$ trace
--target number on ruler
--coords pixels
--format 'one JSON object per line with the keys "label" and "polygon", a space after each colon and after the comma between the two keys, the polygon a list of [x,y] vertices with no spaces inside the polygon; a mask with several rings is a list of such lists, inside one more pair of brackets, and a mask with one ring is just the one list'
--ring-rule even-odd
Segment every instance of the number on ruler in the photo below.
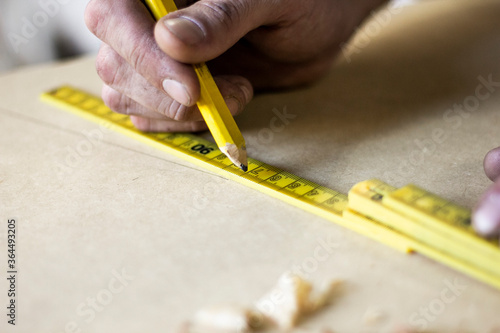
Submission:
{"label": "number on ruler", "polygon": [[333,197],[329,199],[325,202],[325,204],[332,205],[339,202],[340,200],[340,199],[336,197]]}
{"label": "number on ruler", "polygon": [[305,195],[309,197],[318,195],[320,193],[315,189],[313,190],[312,190]]}
{"label": "number on ruler", "polygon": [[256,169],[251,171],[251,173],[257,174],[265,170],[264,168],[258,168]]}
{"label": "number on ruler", "polygon": [[291,184],[287,186],[287,187],[291,189],[295,189],[301,186],[301,184],[297,182],[295,182]]}
{"label": "number on ruler", "polygon": [[215,150],[213,149],[215,148],[206,147],[205,145],[201,144],[197,144],[190,149],[197,152],[198,152],[204,155],[206,155]]}
{"label": "number on ruler", "polygon": [[274,175],[276,176],[271,176],[273,177],[269,178],[269,181],[274,182],[276,182],[282,179],[282,176],[280,175]]}

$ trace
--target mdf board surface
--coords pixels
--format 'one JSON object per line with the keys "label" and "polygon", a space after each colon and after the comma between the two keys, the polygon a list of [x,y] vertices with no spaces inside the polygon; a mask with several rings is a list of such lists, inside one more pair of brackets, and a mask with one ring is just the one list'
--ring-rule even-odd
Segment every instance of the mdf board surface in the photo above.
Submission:
{"label": "mdf board surface", "polygon": [[[6,275],[6,224],[9,217],[18,219],[18,314],[16,327],[8,326],[4,314],[0,326],[2,332],[63,332],[72,325],[84,332],[173,331],[201,307],[220,304],[251,304],[271,288],[284,271],[295,270],[318,282],[331,278],[345,279],[344,287],[331,306],[302,322],[298,331],[319,332],[323,327],[339,332],[390,332],[402,327],[428,327],[429,331],[456,332],[492,332],[499,327],[500,292],[419,255],[407,256],[326,221],[168,155],[39,101],[39,93],[67,83],[99,95],[101,84],[94,70],[94,56],[70,62],[29,68],[0,77],[0,196],[2,260],[0,264],[2,275]],[[390,14],[387,22],[365,36],[361,30],[330,71],[318,84],[299,90],[258,96],[237,120],[249,146],[250,156],[345,193],[357,182],[376,176],[398,187],[412,182],[443,197],[471,208],[490,183],[481,171],[484,153],[500,144],[499,123],[500,89],[497,85],[473,111],[461,114],[447,112],[475,95],[482,79],[500,82],[500,25],[498,21],[499,1],[444,1],[427,3]],[[291,115],[281,131],[272,130],[271,120],[284,112]],[[377,312],[383,316],[370,325],[363,319]],[[6,300],[7,280],[1,278],[2,299]],[[92,309],[92,298],[104,301]]]}

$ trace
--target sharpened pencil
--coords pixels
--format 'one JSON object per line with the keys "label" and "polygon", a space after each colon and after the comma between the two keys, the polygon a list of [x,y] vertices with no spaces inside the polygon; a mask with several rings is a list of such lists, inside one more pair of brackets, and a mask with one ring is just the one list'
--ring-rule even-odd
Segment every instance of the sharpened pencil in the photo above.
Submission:
{"label": "sharpened pencil", "polygon": [[[218,88],[208,68],[205,63],[192,65],[199,79],[201,91],[197,105],[215,141],[219,148],[234,164],[246,173],[248,166],[245,141]],[[157,21],[169,13],[178,10],[173,0],[144,0]]]}

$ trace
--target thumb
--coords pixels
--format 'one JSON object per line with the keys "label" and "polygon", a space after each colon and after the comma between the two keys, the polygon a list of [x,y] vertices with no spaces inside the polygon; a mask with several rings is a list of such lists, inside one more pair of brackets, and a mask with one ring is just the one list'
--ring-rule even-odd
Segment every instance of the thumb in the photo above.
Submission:
{"label": "thumb", "polygon": [[169,14],[158,22],[155,29],[155,37],[158,44],[163,51],[172,58],[183,63],[198,63],[216,58],[227,50],[250,31],[262,25],[271,23],[278,10],[277,1],[226,0],[201,0],[188,7]]}

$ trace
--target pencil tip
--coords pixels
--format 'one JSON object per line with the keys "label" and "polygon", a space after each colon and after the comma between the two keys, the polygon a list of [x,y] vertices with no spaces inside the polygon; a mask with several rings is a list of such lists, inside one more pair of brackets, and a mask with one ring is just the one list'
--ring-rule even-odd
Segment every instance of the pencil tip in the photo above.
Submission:
{"label": "pencil tip", "polygon": [[234,165],[238,167],[245,172],[247,172],[248,168],[248,166],[246,150],[245,146],[238,148],[235,144],[231,144],[227,143],[226,146],[220,147],[219,147],[222,152],[232,161]]}

